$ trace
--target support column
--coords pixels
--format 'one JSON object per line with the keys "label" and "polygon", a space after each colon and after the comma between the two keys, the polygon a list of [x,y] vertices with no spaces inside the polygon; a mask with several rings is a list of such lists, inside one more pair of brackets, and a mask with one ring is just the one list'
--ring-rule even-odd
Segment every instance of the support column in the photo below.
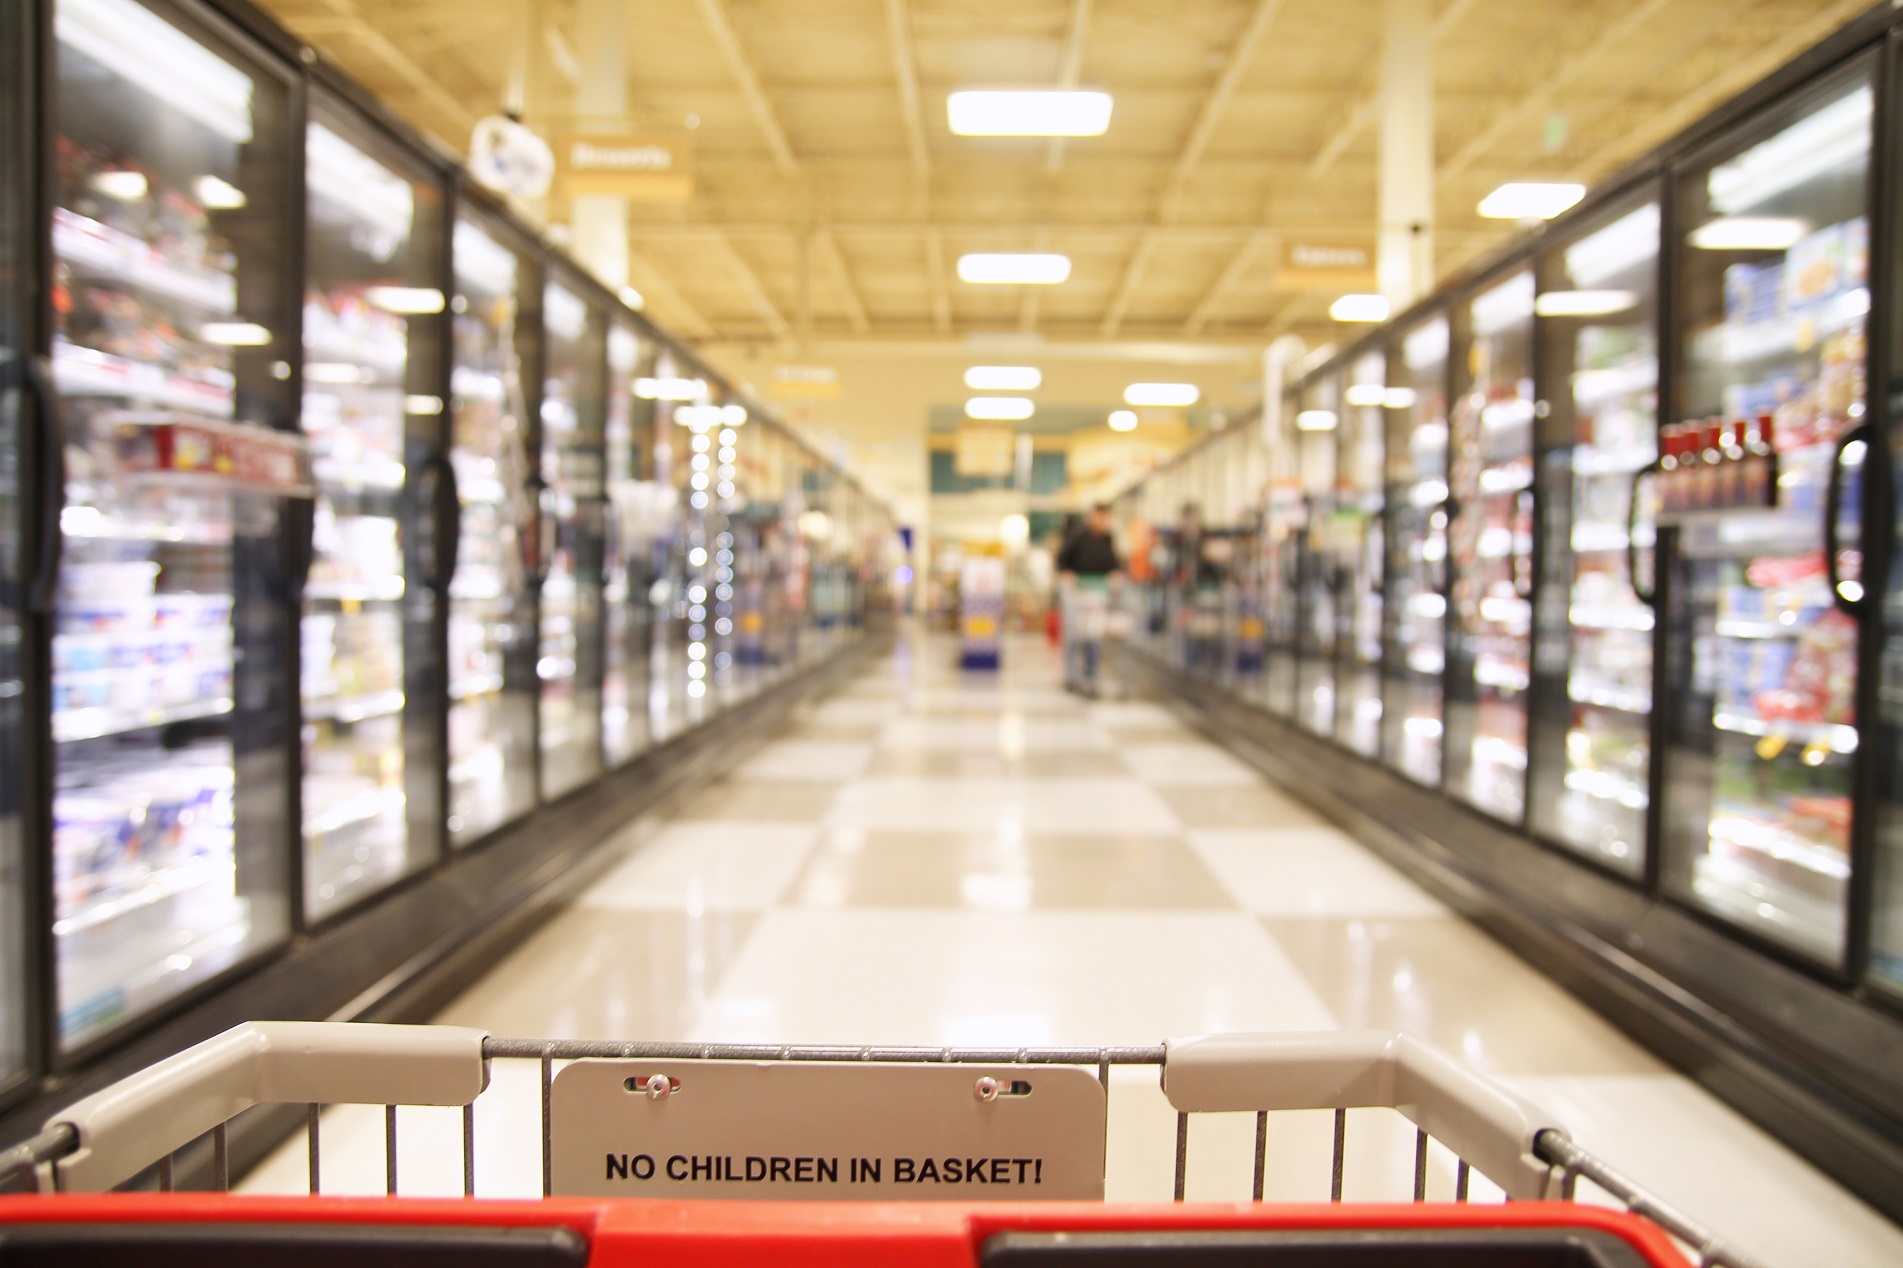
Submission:
{"label": "support column", "polygon": [[[626,7],[618,0],[581,0],[576,15],[576,38],[583,70],[577,93],[577,112],[584,125],[609,130],[625,129],[627,112]],[[571,199],[572,242],[577,256],[608,288],[617,290],[629,284],[628,199],[612,195],[582,195]]]}
{"label": "support column", "polygon": [[1384,0],[1384,41],[1378,127],[1379,160],[1377,277],[1379,288],[1396,313],[1427,292],[1433,281],[1434,145],[1430,0]]}

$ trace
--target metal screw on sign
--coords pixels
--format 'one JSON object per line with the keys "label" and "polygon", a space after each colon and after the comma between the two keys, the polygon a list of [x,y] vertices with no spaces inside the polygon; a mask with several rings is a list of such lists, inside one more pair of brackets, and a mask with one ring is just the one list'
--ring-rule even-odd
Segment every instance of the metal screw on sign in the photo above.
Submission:
{"label": "metal screw on sign", "polygon": [[977,1079],[975,1086],[975,1095],[980,1101],[988,1102],[996,1100],[1003,1089],[1001,1084],[994,1078],[987,1076]]}
{"label": "metal screw on sign", "polygon": [[645,1088],[650,1098],[655,1100],[662,1099],[670,1095],[674,1089],[671,1080],[665,1074],[653,1074],[646,1080]]}

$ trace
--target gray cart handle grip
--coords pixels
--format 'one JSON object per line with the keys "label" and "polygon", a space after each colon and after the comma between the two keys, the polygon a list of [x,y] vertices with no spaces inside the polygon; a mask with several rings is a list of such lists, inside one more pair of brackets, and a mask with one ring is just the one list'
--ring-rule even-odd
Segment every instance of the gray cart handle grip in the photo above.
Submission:
{"label": "gray cart handle grip", "polygon": [[1543,1130],[1558,1130],[1558,1124],[1535,1106],[1431,1044],[1405,1033],[1378,1031],[1208,1035],[1167,1042],[1162,1086],[1170,1103],[1179,1112],[1245,1112],[1388,1107],[1398,1111],[1518,1200],[1547,1197],[1553,1169],[1535,1156],[1535,1137]]}
{"label": "gray cart handle grip", "polygon": [[488,1084],[483,1031],[464,1027],[307,1022],[255,1022],[243,1024],[166,1059],[64,1109],[49,1120],[46,1128],[68,1127],[76,1133],[77,1149],[51,1164],[60,1190],[101,1193],[118,1185],[245,1110],[266,1103],[361,1104],[459,1106],[471,1103]]}

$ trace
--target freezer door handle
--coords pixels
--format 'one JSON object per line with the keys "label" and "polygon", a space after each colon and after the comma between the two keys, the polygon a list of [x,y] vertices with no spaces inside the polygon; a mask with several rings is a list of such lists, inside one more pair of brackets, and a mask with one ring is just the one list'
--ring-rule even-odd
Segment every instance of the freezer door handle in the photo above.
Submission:
{"label": "freezer door handle", "polygon": [[1626,558],[1628,582],[1636,597],[1647,606],[1656,609],[1656,587],[1641,587],[1637,535],[1641,489],[1647,477],[1659,474],[1662,470],[1660,459],[1655,460],[1634,472],[1631,480],[1627,527]]}
{"label": "freezer door handle", "polygon": [[439,594],[447,592],[456,573],[460,551],[461,513],[460,493],[454,466],[446,454],[438,451],[423,464],[421,477],[428,482],[426,503],[431,518],[430,527],[431,555],[427,578],[428,586]]}
{"label": "freezer door handle", "polygon": [[[1540,500],[1537,483],[1518,493],[1516,511],[1526,519],[1528,527],[1528,549],[1523,557],[1515,550],[1513,558],[1513,587],[1518,598],[1530,603],[1534,597],[1544,539]],[[1513,539],[1517,546],[1517,530]]]}
{"label": "freezer door handle", "polygon": [[1848,431],[1840,438],[1832,455],[1827,478],[1823,530],[1826,576],[1833,601],[1840,610],[1853,617],[1861,618],[1869,614],[1872,597],[1863,580],[1868,570],[1862,567],[1862,547],[1866,534],[1859,516],[1859,575],[1855,578],[1843,578],[1840,569],[1840,538],[1839,529],[1843,497],[1844,459],[1855,445],[1866,462],[1870,451],[1871,425],[1864,423]]}
{"label": "freezer door handle", "polygon": [[28,604],[36,612],[51,613],[55,605],[64,555],[62,520],[66,494],[65,432],[63,407],[54,383],[48,359],[34,356],[24,362],[25,385],[35,399],[33,407],[40,425],[42,451],[40,465],[41,484],[39,533],[34,571],[26,593]]}

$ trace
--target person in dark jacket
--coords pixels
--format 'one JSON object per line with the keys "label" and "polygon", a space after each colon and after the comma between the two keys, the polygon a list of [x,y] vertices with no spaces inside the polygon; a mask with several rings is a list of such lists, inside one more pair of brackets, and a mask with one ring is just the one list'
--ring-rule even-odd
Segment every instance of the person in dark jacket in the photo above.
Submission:
{"label": "person in dark jacket", "polygon": [[1067,686],[1077,691],[1094,693],[1097,683],[1101,643],[1108,621],[1110,579],[1123,570],[1110,531],[1110,514],[1107,506],[1094,506],[1085,522],[1062,543],[1056,562],[1064,601],[1063,626],[1066,647],[1065,668]]}

